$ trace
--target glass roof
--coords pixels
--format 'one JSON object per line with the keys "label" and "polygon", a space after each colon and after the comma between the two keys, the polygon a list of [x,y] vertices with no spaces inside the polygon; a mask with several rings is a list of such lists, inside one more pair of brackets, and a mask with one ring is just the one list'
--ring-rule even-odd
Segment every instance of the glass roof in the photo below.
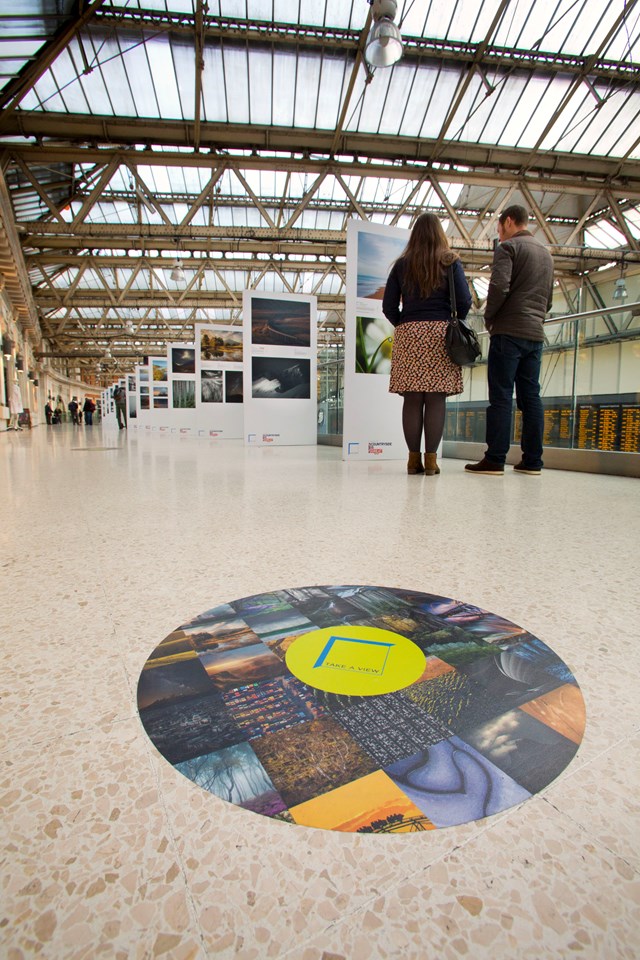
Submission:
{"label": "glass roof", "polygon": [[[399,0],[396,21],[403,35],[404,57],[391,68],[369,69],[356,54],[371,9],[366,0],[187,0],[109,0],[76,30],[71,15],[74,0],[0,0],[0,136],[4,147],[17,148],[5,174],[23,238],[29,276],[49,318],[72,315],[89,321],[146,309],[125,300],[167,291],[164,316],[180,323],[237,317],[243,287],[313,293],[325,298],[320,318],[332,317],[344,295],[344,232],[350,216],[407,228],[421,209],[436,210],[453,241],[490,255],[496,212],[507,202],[526,202],[552,243],[601,250],[639,249],[640,187],[612,192],[611,182],[640,162],[640,5],[615,0]],[[486,295],[486,262],[479,256],[470,271],[479,301]],[[53,148],[46,161],[18,150],[33,143]],[[182,260],[186,282],[179,289],[169,275],[176,256]],[[37,230],[51,227],[52,243],[36,242]],[[277,242],[283,233],[301,243],[286,249]],[[62,28],[68,40],[47,57]],[[110,295],[108,306],[93,307],[90,298]],[[67,250],[61,238],[78,228]],[[200,293],[205,305],[186,302]],[[55,153],[70,143],[76,153]]]}
{"label": "glass roof", "polygon": [[[640,157],[636,123],[640,112],[637,66],[640,55],[639,12],[623,18],[624,0],[511,0],[496,21],[499,1],[458,0],[452,5],[427,3],[399,3],[398,21],[405,40],[405,57],[391,69],[376,69],[371,76],[362,64],[356,84],[357,95],[343,128],[347,131],[411,138],[437,138],[446,120],[448,140],[619,157]],[[367,16],[367,0],[338,3],[303,0],[299,2],[211,2],[205,21],[201,121],[211,123],[268,125],[306,129],[335,129],[351,74],[353,47]],[[164,19],[144,18],[135,30],[128,27],[136,10],[194,15],[193,3],[116,0],[103,17],[99,14],[65,47],[21,102],[20,110],[187,121],[194,120],[196,63],[192,38],[176,16],[171,30]],[[313,45],[280,43],[275,30],[262,42],[248,42],[236,25],[245,23],[245,30],[276,24],[302,28],[342,29],[352,46],[329,42]],[[0,35],[1,46],[18,43],[12,36],[22,21],[9,16]],[[485,57],[478,66],[469,64],[474,45],[486,43]],[[34,37],[52,22],[43,17],[28,21]],[[126,11],[129,19],[113,29],[118,9]],[[31,0],[30,9],[44,11],[50,4]],[[580,72],[590,57],[594,59],[588,78]],[[631,67],[626,81],[618,65]],[[461,78],[466,80],[463,97],[458,98]],[[205,30],[219,27],[210,38]]]}

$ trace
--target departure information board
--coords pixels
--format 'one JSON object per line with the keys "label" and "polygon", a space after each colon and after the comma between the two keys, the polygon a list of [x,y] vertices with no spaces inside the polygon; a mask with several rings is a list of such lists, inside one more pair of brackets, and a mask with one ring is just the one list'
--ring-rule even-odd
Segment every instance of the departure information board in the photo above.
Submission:
{"label": "departure information board", "polygon": [[[548,447],[640,453],[640,394],[622,394],[618,395],[598,395],[578,397],[574,415],[570,401],[566,398],[543,398],[544,418],[544,446]],[[472,442],[484,442],[487,404],[476,402],[459,404],[448,408],[445,435],[445,439]],[[511,442],[518,444],[521,438],[522,416],[514,403]]]}

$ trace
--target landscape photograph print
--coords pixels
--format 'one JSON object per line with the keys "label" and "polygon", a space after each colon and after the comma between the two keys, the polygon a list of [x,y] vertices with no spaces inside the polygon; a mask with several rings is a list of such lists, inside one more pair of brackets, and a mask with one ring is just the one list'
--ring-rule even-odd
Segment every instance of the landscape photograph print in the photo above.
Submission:
{"label": "landscape photograph print", "polygon": [[226,330],[219,328],[211,327],[200,330],[200,353],[202,362],[242,362],[243,356],[243,335],[241,330]]}
{"label": "landscape photograph print", "polygon": [[361,230],[358,234],[357,285],[357,297],[382,300],[388,276],[394,262],[400,256],[406,245],[406,238],[384,236]]}
{"label": "landscape photograph print", "polygon": [[164,385],[162,386],[154,386],[153,391],[153,403],[154,409],[168,409],[168,385]]}
{"label": "landscape photograph print", "polygon": [[252,397],[262,399],[310,399],[310,359],[252,357]]}
{"label": "landscape photograph print", "polygon": [[225,373],[225,399],[226,403],[243,403],[243,374],[241,370],[227,370]]}
{"label": "landscape photograph print", "polygon": [[251,340],[253,344],[262,345],[301,347],[311,347],[311,303],[285,299],[254,297],[251,300]]}
{"label": "landscape photograph print", "polygon": [[201,401],[204,403],[221,403],[223,399],[223,384],[222,371],[216,370],[201,370]]}
{"label": "landscape photograph print", "polygon": [[154,382],[168,381],[168,363],[167,359],[161,358],[156,358],[152,360],[152,378]]}
{"label": "landscape photograph print", "polygon": [[174,380],[172,384],[172,397],[174,409],[190,409],[195,408],[196,404],[195,389],[195,380]]}
{"label": "landscape photograph print", "polygon": [[171,347],[171,352],[172,374],[195,374],[195,348]]}

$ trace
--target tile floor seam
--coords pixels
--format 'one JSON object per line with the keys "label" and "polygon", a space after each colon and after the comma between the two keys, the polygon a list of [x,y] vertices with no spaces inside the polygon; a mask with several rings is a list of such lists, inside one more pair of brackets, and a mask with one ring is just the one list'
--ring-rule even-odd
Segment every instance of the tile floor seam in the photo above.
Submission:
{"label": "tile floor seam", "polygon": [[[396,879],[386,887],[382,888],[351,911],[336,919],[327,923],[325,927],[313,936],[315,940],[351,921],[354,918],[368,910],[371,904],[381,897],[385,897],[405,883],[409,882],[419,874],[425,874],[433,868],[451,856],[457,853],[469,844],[475,841],[508,815],[506,812],[503,816],[492,818],[491,826],[484,826],[471,836],[459,843],[455,844],[449,849],[445,851],[421,869],[416,870]],[[287,960],[298,947],[297,945],[279,956],[278,960]]]}
{"label": "tile floor seam", "polygon": [[[83,727],[60,734],[48,739],[46,738],[36,740],[32,739],[24,742],[30,747],[36,747],[42,745],[53,745],[59,742],[84,734],[89,730],[96,729],[103,729],[125,723],[135,719],[139,716],[136,711],[129,716],[122,717],[109,721],[105,725],[99,722],[89,723],[85,723]],[[0,749],[0,761],[6,759],[11,761],[13,759]],[[20,743],[14,736],[11,745],[14,746]]]}
{"label": "tile floor seam", "polygon": [[152,756],[152,742],[147,738],[146,753],[147,759],[156,788],[166,827],[170,840],[171,846],[183,880],[185,896],[194,933],[199,939],[205,959],[209,960],[211,955],[208,949],[205,933],[201,925],[198,912],[187,873],[185,864],[179,850],[161,783],[159,770]]}
{"label": "tile floor seam", "polygon": [[640,878],[640,866],[629,861],[623,854],[618,851],[611,849],[607,844],[592,833],[588,832],[587,828],[581,823],[573,818],[570,814],[561,809],[549,799],[541,797],[542,802],[546,803],[562,818],[568,821],[583,834],[585,835],[589,843],[605,851],[611,856],[622,861],[626,864],[636,877]]}

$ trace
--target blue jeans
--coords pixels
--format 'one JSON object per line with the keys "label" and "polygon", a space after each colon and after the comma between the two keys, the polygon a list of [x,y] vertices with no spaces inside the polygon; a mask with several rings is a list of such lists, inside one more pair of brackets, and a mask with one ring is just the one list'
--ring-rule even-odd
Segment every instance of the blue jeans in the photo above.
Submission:
{"label": "blue jeans", "polygon": [[544,416],[540,393],[540,377],[542,342],[523,339],[507,335],[495,335],[491,337],[488,358],[488,377],[489,405],[486,422],[487,459],[498,464],[504,464],[510,445],[513,389],[515,384],[517,408],[522,412],[522,461],[529,469],[538,469],[542,467]]}

